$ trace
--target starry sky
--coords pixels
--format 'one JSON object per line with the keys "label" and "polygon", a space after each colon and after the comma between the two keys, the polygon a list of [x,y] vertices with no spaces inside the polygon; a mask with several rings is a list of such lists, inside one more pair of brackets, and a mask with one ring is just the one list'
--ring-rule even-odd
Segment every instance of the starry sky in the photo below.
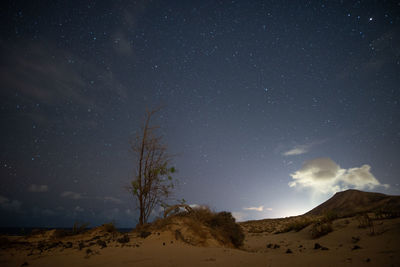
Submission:
{"label": "starry sky", "polygon": [[229,210],[239,220],[270,218],[302,214],[329,198],[337,191],[353,188],[395,195],[400,194],[400,1],[371,1],[210,1],[139,1],[3,1],[0,13],[0,89],[0,226],[34,226],[57,227],[71,226],[75,222],[89,222],[91,226],[113,221],[120,227],[135,227],[138,218],[133,198],[126,189],[134,176],[135,162],[129,143],[140,128],[147,108],[165,106],[154,119],[174,159],[179,184],[175,192],[176,199],[184,198],[190,205],[207,205],[216,211]]}

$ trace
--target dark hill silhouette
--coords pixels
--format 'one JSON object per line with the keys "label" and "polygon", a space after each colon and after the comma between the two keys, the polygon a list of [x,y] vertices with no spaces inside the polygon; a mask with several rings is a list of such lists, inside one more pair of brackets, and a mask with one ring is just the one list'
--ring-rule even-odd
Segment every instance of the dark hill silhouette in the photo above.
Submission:
{"label": "dark hill silhouette", "polygon": [[327,212],[332,211],[336,213],[340,216],[344,216],[351,215],[362,212],[378,211],[394,213],[400,213],[400,196],[391,196],[380,193],[365,192],[352,189],[336,193],[333,197],[313,209],[304,215],[322,215]]}

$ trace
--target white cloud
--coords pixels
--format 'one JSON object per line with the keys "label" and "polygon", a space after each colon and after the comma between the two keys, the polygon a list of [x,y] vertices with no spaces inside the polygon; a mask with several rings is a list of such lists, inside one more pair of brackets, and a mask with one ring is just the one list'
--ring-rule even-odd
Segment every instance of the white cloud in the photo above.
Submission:
{"label": "white cloud", "polygon": [[68,191],[66,191],[62,193],[61,196],[67,198],[77,200],[77,199],[81,199],[84,197],[80,194],[75,192]]}
{"label": "white cloud", "polygon": [[0,195],[0,205],[1,209],[11,211],[19,211],[22,204],[23,203],[17,200],[11,200],[6,197]]}
{"label": "white cloud", "polygon": [[33,184],[29,186],[28,191],[31,192],[38,192],[36,193],[43,192],[47,192],[49,189],[47,185],[39,185]]}
{"label": "white cloud", "polygon": [[318,158],[304,162],[301,169],[292,174],[293,181],[289,182],[289,187],[310,188],[319,193],[332,193],[350,188],[363,189],[372,189],[378,186],[383,186],[388,187],[388,185],[384,185],[379,182],[370,171],[371,167],[368,165],[361,165],[363,166],[347,169],[343,169],[330,158]]}
{"label": "white cloud", "polygon": [[264,210],[264,206],[261,206],[257,207],[248,207],[242,208],[245,210],[258,211],[260,212]]}

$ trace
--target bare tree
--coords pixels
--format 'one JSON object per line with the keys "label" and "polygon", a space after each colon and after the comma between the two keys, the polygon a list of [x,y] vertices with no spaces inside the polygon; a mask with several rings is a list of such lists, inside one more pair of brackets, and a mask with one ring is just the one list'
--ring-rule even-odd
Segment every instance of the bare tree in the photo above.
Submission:
{"label": "bare tree", "polygon": [[173,157],[167,153],[167,146],[162,141],[162,137],[156,133],[159,127],[151,126],[150,121],[155,113],[161,109],[154,109],[149,112],[147,109],[143,127],[141,131],[131,143],[131,147],[136,156],[135,162],[136,166],[135,176],[129,188],[137,202],[139,213],[139,226],[144,225],[148,220],[151,213],[157,205],[162,205],[168,198],[171,194],[174,184],[171,174],[175,172],[175,168],[169,166]]}

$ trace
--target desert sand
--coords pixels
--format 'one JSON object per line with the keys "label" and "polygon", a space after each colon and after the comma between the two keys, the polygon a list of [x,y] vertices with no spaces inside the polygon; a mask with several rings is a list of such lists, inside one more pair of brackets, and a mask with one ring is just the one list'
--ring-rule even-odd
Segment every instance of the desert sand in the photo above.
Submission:
{"label": "desert sand", "polygon": [[[383,217],[376,213],[365,213],[341,218],[333,218],[329,219],[330,231],[319,237],[312,236],[316,224],[323,217],[313,217],[309,215],[285,218],[243,222],[240,226],[245,235],[244,243],[236,249],[232,244],[222,243],[211,235],[206,228],[197,228],[185,221],[185,217],[178,217],[169,222],[168,227],[152,228],[147,231],[135,231],[125,234],[107,230],[105,227],[99,227],[80,234],[60,237],[55,230],[28,236],[1,236],[0,262],[1,266],[119,266],[340,266],[400,266],[400,218],[396,216]],[[312,221],[299,229],[287,227],[305,221]],[[365,223],[365,216],[369,217],[368,224]]]}

